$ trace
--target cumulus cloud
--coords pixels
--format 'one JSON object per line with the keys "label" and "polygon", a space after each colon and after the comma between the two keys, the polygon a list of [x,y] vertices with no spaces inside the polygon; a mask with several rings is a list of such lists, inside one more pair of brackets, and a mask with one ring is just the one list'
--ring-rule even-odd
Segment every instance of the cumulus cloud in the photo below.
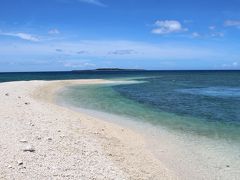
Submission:
{"label": "cumulus cloud", "polygon": [[152,31],[152,33],[157,34],[167,34],[180,32],[187,31],[187,29],[182,27],[182,25],[179,21],[173,20],[157,20],[154,25],[155,27]]}
{"label": "cumulus cloud", "polygon": [[79,0],[77,1],[82,2],[95,5],[103,7],[107,6],[99,0]]}
{"label": "cumulus cloud", "polygon": [[240,28],[240,20],[226,20],[224,23],[225,26],[231,26]]}
{"label": "cumulus cloud", "polygon": [[48,34],[60,34],[60,31],[57,29],[52,29],[48,31]]}
{"label": "cumulus cloud", "polygon": [[24,40],[36,42],[40,41],[41,40],[37,37],[33,35],[25,33],[6,33],[0,32],[0,35],[9,36],[16,37]]}

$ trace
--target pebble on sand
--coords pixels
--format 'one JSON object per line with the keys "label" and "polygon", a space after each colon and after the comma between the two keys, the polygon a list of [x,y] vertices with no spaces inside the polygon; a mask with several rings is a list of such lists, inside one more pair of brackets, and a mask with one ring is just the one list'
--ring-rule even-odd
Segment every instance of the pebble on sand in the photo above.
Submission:
{"label": "pebble on sand", "polygon": [[23,149],[24,152],[28,152],[26,151],[31,152],[35,152],[35,150],[33,146],[29,145],[27,146]]}
{"label": "pebble on sand", "polygon": [[18,142],[25,143],[27,143],[27,140],[26,139],[22,139]]}
{"label": "pebble on sand", "polygon": [[23,165],[23,161],[22,160],[18,160],[17,162],[19,166],[22,165]]}
{"label": "pebble on sand", "polygon": [[41,140],[43,138],[40,136],[36,136],[37,141],[38,140]]}

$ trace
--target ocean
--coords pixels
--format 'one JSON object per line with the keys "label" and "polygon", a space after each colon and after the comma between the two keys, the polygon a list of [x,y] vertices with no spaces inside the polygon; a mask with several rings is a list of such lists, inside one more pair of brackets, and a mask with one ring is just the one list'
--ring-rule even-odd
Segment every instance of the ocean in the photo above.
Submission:
{"label": "ocean", "polygon": [[69,87],[66,91],[61,91],[61,96],[64,97],[65,101],[73,106],[100,111],[123,116],[137,121],[141,121],[149,123],[155,126],[162,126],[173,130],[186,132],[186,133],[199,135],[214,139],[221,139],[236,143],[240,143],[240,71],[83,71],[81,72],[46,72],[24,73],[0,73],[0,82],[27,80],[49,80],[72,79],[95,79],[99,78],[119,81],[119,83],[100,85],[85,85]]}

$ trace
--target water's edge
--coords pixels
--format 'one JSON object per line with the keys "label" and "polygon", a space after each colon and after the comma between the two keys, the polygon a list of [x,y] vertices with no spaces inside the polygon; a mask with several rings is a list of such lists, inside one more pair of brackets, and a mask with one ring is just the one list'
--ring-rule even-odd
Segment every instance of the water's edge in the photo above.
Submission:
{"label": "water's edge", "polygon": [[[222,176],[237,177],[240,175],[238,172],[240,164],[240,155],[239,146],[219,139],[213,139],[197,135],[191,135],[181,132],[167,129],[161,126],[155,126],[146,122],[141,121],[139,122],[128,117],[123,116],[97,110],[75,106],[67,101],[65,99],[69,97],[63,97],[63,92],[66,92],[70,89],[64,88],[58,94],[57,103],[62,106],[84,113],[102,120],[112,122],[125,127],[130,128],[140,133],[145,137],[147,144],[147,148],[151,150],[158,159],[168,165],[170,169],[177,169],[179,176],[188,177],[188,173],[190,170],[193,174],[193,178],[203,174],[207,175],[210,171],[217,176],[217,174]],[[192,167],[188,167],[190,163]]]}

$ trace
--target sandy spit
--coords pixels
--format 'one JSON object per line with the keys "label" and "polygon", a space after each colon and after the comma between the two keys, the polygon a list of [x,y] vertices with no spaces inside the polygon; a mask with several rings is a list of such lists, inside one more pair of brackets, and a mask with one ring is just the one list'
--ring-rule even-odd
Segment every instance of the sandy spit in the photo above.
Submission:
{"label": "sandy spit", "polygon": [[102,119],[98,119],[85,114],[80,113],[58,105],[54,101],[54,96],[58,90],[68,85],[98,83],[111,83],[110,81],[100,80],[67,80],[65,81],[32,81],[10,82],[0,84],[0,179],[177,179],[172,171],[168,169],[148,151],[143,137],[131,129],[107,122]]}

